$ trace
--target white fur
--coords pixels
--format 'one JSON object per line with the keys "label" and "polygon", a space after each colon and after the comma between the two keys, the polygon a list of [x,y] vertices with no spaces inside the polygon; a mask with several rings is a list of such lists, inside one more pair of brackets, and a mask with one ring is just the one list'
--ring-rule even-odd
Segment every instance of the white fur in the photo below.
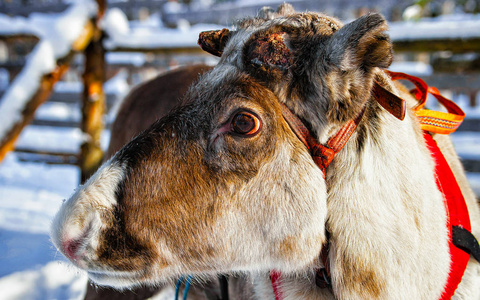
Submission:
{"label": "white fur", "polygon": [[433,173],[433,164],[418,132],[415,132],[411,114],[404,122],[399,122],[385,112],[381,131],[376,138],[377,144],[369,139],[361,156],[357,157],[353,145],[348,146],[340,152],[334,164],[329,170],[328,183],[331,187],[328,202],[328,208],[331,232],[337,242],[332,244],[330,258],[333,263],[332,274],[337,297],[344,299],[367,299],[372,296],[367,293],[362,295],[360,291],[349,286],[344,268],[337,264],[347,255],[361,259],[369,267],[373,267],[379,278],[385,280],[385,289],[380,292],[379,299],[393,299],[399,295],[408,299],[438,299],[443,289],[449,267],[449,260],[445,213],[442,195],[437,189]]}
{"label": "white fur", "polygon": [[[355,288],[340,262],[348,255],[358,255],[371,265],[385,282],[385,289],[378,295],[377,299],[439,299],[446,282],[450,260],[447,241],[446,214],[442,196],[436,187],[433,171],[433,163],[421,137],[415,118],[410,112],[402,123],[384,111],[382,118],[382,129],[375,142],[369,139],[361,156],[356,152],[354,143],[348,144],[336,157],[327,174],[328,196],[328,219],[327,226],[333,237],[330,248],[330,259],[336,299],[373,299],[371,295]],[[285,299],[335,299],[328,289],[315,288],[313,268],[282,276],[280,289]],[[450,164],[462,189],[470,211],[473,233],[478,236],[480,215],[475,197],[466,180],[464,172],[448,137],[436,135],[436,139]],[[480,299],[480,265],[472,258],[453,299]],[[258,300],[263,294],[272,285],[264,276],[265,287],[256,287]]]}
{"label": "white fur", "polygon": [[[326,211],[325,195],[326,191],[322,172],[315,166],[308,153],[295,151],[291,146],[304,147],[301,143],[294,145],[281,143],[271,162],[266,164],[260,168],[258,175],[254,178],[237,193],[234,201],[243,204],[226,215],[225,219],[221,221],[227,230],[224,234],[230,238],[233,252],[232,257],[248,257],[248,261],[256,261],[256,265],[250,265],[237,269],[241,271],[269,270],[271,268],[286,272],[292,272],[302,266],[311,266],[317,262],[312,260],[320,250],[325,239],[324,230]],[[295,253],[285,255],[279,248],[284,240],[292,237],[298,244],[298,248]],[[277,179],[274,184],[264,184],[273,178]],[[252,233],[256,235],[254,239],[247,239]],[[255,202],[245,202],[250,198]],[[296,162],[290,160],[294,155]]]}
{"label": "white fur", "polygon": [[[118,183],[123,180],[125,171],[123,166],[117,162],[111,160],[102,166],[82,187],[78,188],[68,201],[63,204],[60,210],[55,217],[52,225],[51,234],[53,242],[57,248],[63,251],[63,243],[67,241],[82,239],[82,247],[76,252],[82,252],[87,246],[93,249],[97,249],[98,237],[103,225],[101,218],[102,211],[110,212],[116,203],[116,198],[115,193]],[[80,261],[74,261],[78,266],[84,266],[84,262]],[[92,255],[93,251],[89,251],[89,255]]]}

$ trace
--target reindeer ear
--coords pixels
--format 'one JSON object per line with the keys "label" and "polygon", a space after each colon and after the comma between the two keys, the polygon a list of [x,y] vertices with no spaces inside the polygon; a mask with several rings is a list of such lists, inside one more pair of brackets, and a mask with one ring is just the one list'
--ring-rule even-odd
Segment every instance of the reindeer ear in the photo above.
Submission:
{"label": "reindeer ear", "polygon": [[231,35],[231,32],[227,29],[223,29],[221,30],[217,30],[201,32],[199,35],[198,43],[201,48],[205,51],[216,56],[222,56],[223,50]]}
{"label": "reindeer ear", "polygon": [[374,67],[387,68],[391,64],[393,57],[392,45],[388,36],[385,32],[388,28],[386,21],[380,14],[368,14],[344,26],[334,34],[328,42],[326,52],[331,63],[338,66],[343,70],[349,70],[357,68],[361,68],[370,69]]}

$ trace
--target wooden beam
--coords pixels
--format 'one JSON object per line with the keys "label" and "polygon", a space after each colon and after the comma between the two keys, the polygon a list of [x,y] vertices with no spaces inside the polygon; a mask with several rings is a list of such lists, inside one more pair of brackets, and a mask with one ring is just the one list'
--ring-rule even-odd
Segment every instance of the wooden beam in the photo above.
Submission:
{"label": "wooden beam", "polygon": [[20,121],[12,125],[12,128],[0,139],[0,161],[2,161],[6,154],[14,148],[15,143],[24,127],[30,123],[33,119],[34,114],[37,108],[47,100],[51,93],[55,84],[63,75],[68,69],[73,57],[74,50],[80,51],[88,42],[92,36],[91,32],[92,28],[91,25],[87,24],[84,29],[84,31],[74,43],[72,51],[65,57],[57,61],[57,66],[55,70],[49,74],[45,75],[41,79],[40,86],[29,101],[26,104],[22,112],[22,117]]}
{"label": "wooden beam", "polygon": [[466,39],[455,38],[449,39],[440,39],[408,40],[394,40],[393,44],[395,52],[425,52],[446,51],[450,51],[454,53],[480,52],[480,40],[479,36],[474,38]]}
{"label": "wooden beam", "polygon": [[144,52],[156,54],[164,54],[168,55],[177,54],[205,54],[206,57],[210,55],[205,53],[199,46],[193,45],[195,46],[179,47],[157,47],[159,48],[151,47],[122,47],[122,46],[109,49],[108,48],[108,52]]}
{"label": "wooden beam", "polygon": [[39,41],[39,39],[38,37],[31,34],[25,33],[20,33],[18,34],[12,34],[6,35],[0,34],[0,41],[3,41],[7,43],[13,43],[11,42],[21,41],[25,42],[26,41],[30,43],[35,43]]}
{"label": "wooden beam", "polygon": [[475,74],[463,74],[441,73],[437,73],[430,76],[422,76],[422,79],[430,86],[434,86],[440,89],[444,89],[449,90],[461,92],[468,92],[476,90],[480,87],[480,77]]}
{"label": "wooden beam", "polygon": [[60,152],[55,152],[27,149],[29,148],[23,148],[17,147],[15,150],[18,160],[24,162],[39,162],[56,165],[59,164],[65,165],[64,164],[74,165],[78,164],[78,154],[74,153]]}
{"label": "wooden beam", "polygon": [[0,162],[4,158],[7,153],[14,149],[15,143],[24,127],[30,123],[33,119],[34,113],[39,106],[47,100],[52,90],[54,85],[62,76],[68,68],[68,65],[58,65],[54,72],[44,76],[41,80],[40,87],[31,99],[29,100],[22,113],[23,117],[21,121],[13,125],[13,126],[6,135],[0,142]]}

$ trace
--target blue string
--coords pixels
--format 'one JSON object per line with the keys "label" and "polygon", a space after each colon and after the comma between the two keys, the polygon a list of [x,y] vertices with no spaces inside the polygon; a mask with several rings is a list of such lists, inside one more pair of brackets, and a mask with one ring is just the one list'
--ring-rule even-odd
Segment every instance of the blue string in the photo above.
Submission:
{"label": "blue string", "polygon": [[[187,298],[188,292],[191,285],[191,281],[193,277],[192,275],[188,275],[186,281],[183,297],[183,300],[186,300]],[[184,281],[184,277],[183,276],[179,278],[176,284],[175,291],[175,300],[178,300],[180,288],[181,283]]]}
{"label": "blue string", "polygon": [[180,277],[177,281],[175,289],[175,300],[178,300],[180,286],[184,278],[183,276],[181,277]]}
{"label": "blue string", "polygon": [[186,300],[187,299],[187,295],[190,287],[191,285],[191,280],[193,277],[192,275],[188,275],[187,280],[185,287],[183,298],[183,300]]}

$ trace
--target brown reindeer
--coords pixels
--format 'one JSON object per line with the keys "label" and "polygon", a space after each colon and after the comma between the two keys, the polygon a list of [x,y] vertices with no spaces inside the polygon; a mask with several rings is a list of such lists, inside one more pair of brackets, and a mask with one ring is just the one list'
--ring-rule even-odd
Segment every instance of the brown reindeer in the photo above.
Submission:
{"label": "brown reindeer", "polygon": [[[186,274],[194,274],[196,278],[221,273],[241,272],[252,282],[256,299],[311,299],[439,299],[444,291],[450,266],[446,212],[442,195],[435,182],[434,165],[417,121],[410,111],[402,122],[394,117],[378,103],[373,92],[376,81],[385,91],[406,97],[382,70],[391,64],[392,51],[385,20],[378,14],[368,15],[344,26],[336,19],[314,13],[295,13],[284,6],[279,15],[267,21],[261,17],[240,22],[237,32],[220,32],[204,39],[203,47],[210,52],[222,55],[219,64],[203,76],[187,93],[185,105],[157,121],[119,151],[65,203],[55,219],[52,237],[56,245],[76,266],[87,271],[91,279],[99,284],[123,288],[144,284],[155,285]],[[351,122],[358,125],[324,174],[285,119],[285,109],[293,112],[311,133],[311,139],[327,145]],[[445,152],[467,201],[474,234],[478,236],[480,215],[473,194],[466,183],[463,171],[447,139],[436,137]],[[455,299],[479,299],[479,264],[471,259],[455,294]],[[330,269],[331,288],[320,288],[315,283],[315,275],[321,267]],[[274,292],[269,274],[279,274]],[[325,259],[318,258],[323,249],[329,249]],[[327,160],[330,152],[326,151],[318,160]]]}
{"label": "brown reindeer", "polygon": [[[105,155],[108,158],[112,156],[132,139],[153,124],[157,119],[161,118],[175,108],[181,105],[181,100],[188,88],[200,75],[212,68],[204,65],[195,65],[193,66],[176,69],[165,73],[134,88],[126,97],[122,102],[114,122],[111,129],[112,133],[108,149]],[[144,287],[135,289],[132,291],[118,291],[114,289],[105,287],[98,288],[89,282],[85,298],[86,300],[103,299],[131,300],[148,298],[159,292],[162,289],[158,287]],[[193,288],[189,296],[201,294]],[[211,288],[213,282],[206,286]],[[210,291],[213,293],[219,293],[215,290]],[[204,283],[203,288],[206,288]]]}

